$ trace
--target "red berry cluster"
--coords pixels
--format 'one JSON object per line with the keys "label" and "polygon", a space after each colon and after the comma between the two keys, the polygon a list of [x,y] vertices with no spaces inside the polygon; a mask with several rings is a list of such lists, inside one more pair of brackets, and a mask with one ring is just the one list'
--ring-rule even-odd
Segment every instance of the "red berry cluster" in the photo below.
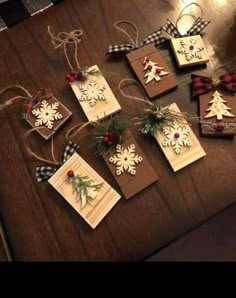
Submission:
{"label": "red berry cluster", "polygon": [[108,131],[106,131],[103,136],[103,140],[106,144],[107,146],[111,147],[113,144],[112,140],[110,138],[110,132]]}
{"label": "red berry cluster", "polygon": [[72,82],[76,80],[77,78],[77,73],[73,70],[68,73],[66,73],[65,78],[67,81]]}

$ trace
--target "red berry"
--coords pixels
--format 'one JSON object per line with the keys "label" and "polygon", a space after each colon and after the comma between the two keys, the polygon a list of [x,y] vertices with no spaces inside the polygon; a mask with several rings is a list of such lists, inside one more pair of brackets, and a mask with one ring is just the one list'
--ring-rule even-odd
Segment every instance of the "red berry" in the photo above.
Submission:
{"label": "red berry", "polygon": [[106,144],[109,140],[109,138],[105,136],[104,135],[103,140]]}
{"label": "red berry", "polygon": [[108,137],[110,134],[107,130],[104,134],[104,136]]}
{"label": "red berry", "polygon": [[145,62],[147,63],[151,60],[149,58],[146,58]]}
{"label": "red berry", "polygon": [[71,76],[76,77],[77,75],[75,71],[73,69],[70,73]]}
{"label": "red berry", "polygon": [[109,139],[111,139],[109,140],[113,142],[113,144],[118,144],[120,140],[120,136],[121,136],[120,132],[116,130],[112,131],[110,133]]}
{"label": "red berry", "polygon": [[159,68],[156,69],[156,74],[159,74],[161,71],[161,69]]}
{"label": "red berry", "polygon": [[193,44],[192,46],[191,44],[189,47],[189,50],[193,50],[194,48]]}
{"label": "red berry", "polygon": [[112,141],[108,141],[107,144],[108,146],[112,146],[113,144],[113,142]]}
{"label": "red berry", "polygon": [[65,74],[65,79],[68,80],[71,78],[71,75],[68,73]]}
{"label": "red berry", "polygon": [[179,136],[179,133],[175,133],[174,136],[176,139],[179,138],[180,134]]}
{"label": "red berry", "polygon": [[224,122],[218,122],[217,125],[217,129],[219,130],[223,130],[225,126]]}
{"label": "red berry", "polygon": [[71,170],[67,172],[67,176],[69,177],[73,177],[74,176],[74,172]]}
{"label": "red berry", "polygon": [[148,65],[147,70],[151,71],[152,69],[152,65]]}

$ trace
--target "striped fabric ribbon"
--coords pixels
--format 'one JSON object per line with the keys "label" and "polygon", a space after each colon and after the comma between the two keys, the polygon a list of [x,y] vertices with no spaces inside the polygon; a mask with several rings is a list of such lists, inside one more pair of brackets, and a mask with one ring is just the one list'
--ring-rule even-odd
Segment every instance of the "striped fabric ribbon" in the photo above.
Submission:
{"label": "striped fabric ribbon", "polygon": [[0,31],[1,31],[16,24],[18,22],[24,19],[34,15],[45,10],[46,9],[52,6],[58,2],[63,1],[61,0],[0,0]]}

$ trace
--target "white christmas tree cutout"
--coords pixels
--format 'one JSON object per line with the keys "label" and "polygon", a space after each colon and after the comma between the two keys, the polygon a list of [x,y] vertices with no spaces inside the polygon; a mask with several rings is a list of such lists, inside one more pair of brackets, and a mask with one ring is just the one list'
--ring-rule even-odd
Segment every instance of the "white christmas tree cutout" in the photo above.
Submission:
{"label": "white christmas tree cutout", "polygon": [[144,69],[142,70],[146,71],[144,78],[148,78],[147,79],[145,83],[146,84],[147,84],[153,80],[157,81],[156,82],[160,81],[162,76],[165,76],[169,74],[169,73],[163,70],[164,69],[163,67],[159,67],[157,63],[153,62],[151,58],[145,57],[144,60],[143,65],[144,63]]}
{"label": "white christmas tree cutout", "polygon": [[183,40],[185,39],[180,40],[181,47],[177,50],[177,53],[182,54],[184,55],[186,60],[189,61],[190,61],[194,58],[202,59],[202,55],[201,53],[204,49],[204,47],[203,46],[199,47],[197,44],[197,40],[193,38],[192,38],[188,41]]}
{"label": "white christmas tree cutout", "polygon": [[222,94],[221,94],[217,91],[215,91],[212,96],[212,98],[210,102],[209,100],[209,104],[213,104],[206,110],[206,112],[210,112],[203,118],[207,118],[216,117],[218,121],[223,119],[223,116],[230,117],[234,117],[236,116],[229,112],[232,109],[228,107],[227,108],[226,102],[223,98]]}
{"label": "white christmas tree cutout", "polygon": [[120,145],[119,144],[116,146],[116,150],[117,154],[109,158],[110,162],[116,165],[116,173],[117,175],[121,175],[125,171],[131,174],[131,175],[135,175],[136,173],[136,165],[142,162],[143,158],[135,153],[135,146],[134,144],[130,145],[126,148],[124,148]]}
{"label": "white christmas tree cutout", "polygon": [[106,100],[106,98],[104,94],[104,92],[106,88],[106,86],[104,85],[99,86],[96,81],[92,79],[87,85],[80,85],[79,88],[82,93],[82,95],[80,99],[82,101],[88,101],[89,105],[92,107],[94,107],[96,105],[97,101],[102,101]]}
{"label": "white christmas tree cutout", "polygon": [[175,121],[174,121],[171,126],[168,126],[163,129],[163,134],[164,132],[165,137],[162,143],[163,146],[168,146],[172,147],[175,153],[180,154],[183,147],[183,146],[188,147],[190,147],[192,145],[190,140],[188,136],[190,132],[190,128],[185,126],[180,126],[180,124]]}
{"label": "white christmas tree cutout", "polygon": [[55,121],[63,118],[62,114],[58,112],[59,104],[58,102],[57,102],[50,104],[45,100],[44,99],[41,103],[40,107],[38,108],[33,109],[32,112],[33,115],[36,116],[35,127],[44,126],[45,126],[49,129],[52,129]]}

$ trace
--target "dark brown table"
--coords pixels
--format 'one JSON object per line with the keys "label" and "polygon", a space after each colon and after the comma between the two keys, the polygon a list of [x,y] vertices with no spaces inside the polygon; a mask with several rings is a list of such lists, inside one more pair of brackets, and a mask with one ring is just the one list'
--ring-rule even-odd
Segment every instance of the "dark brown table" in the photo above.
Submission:
{"label": "dark brown table", "polygon": [[[41,261],[83,260],[129,261],[142,260],[165,245],[225,208],[236,200],[236,171],[235,140],[212,139],[200,137],[197,124],[193,128],[207,154],[205,158],[198,161],[174,174],[153,138],[143,138],[134,125],[130,127],[139,144],[160,176],[159,182],[149,187],[127,202],[123,197],[96,229],[92,230],[83,220],[47,182],[38,185],[35,178],[35,167],[37,163],[28,156],[22,145],[22,136],[29,128],[28,124],[21,120],[19,103],[0,113],[1,126],[0,131],[1,144],[0,149],[1,166],[0,189],[0,211],[13,259],[19,261]],[[125,60],[108,60],[104,55],[108,44],[124,41],[123,37],[115,32],[111,25],[117,20],[126,19],[133,21],[138,26],[141,40],[166,22],[167,17],[175,21],[181,9],[186,5],[186,1],[126,0],[115,1],[105,0],[67,0],[43,13],[26,20],[0,34],[0,55],[1,59],[0,78],[0,88],[13,84],[22,84],[32,93],[41,87],[49,87],[53,92],[73,113],[72,120],[63,127],[55,138],[55,149],[59,157],[65,142],[64,136],[67,130],[75,124],[86,119],[71,89],[64,81],[64,74],[67,68],[62,56],[52,48],[47,32],[47,25],[57,32],[83,28],[84,32],[79,48],[79,59],[82,65],[96,65],[115,74],[107,75],[106,78],[122,107],[122,114],[127,120],[136,116],[141,110],[138,106],[122,97],[118,89],[118,83],[124,77],[134,77]],[[224,1],[210,0],[206,6],[206,1],[198,1],[204,9],[204,19],[213,21],[205,30],[204,38],[211,60],[207,67],[195,67],[179,70],[168,46],[160,48],[161,53],[171,70],[175,72],[179,83],[178,89],[158,99],[162,104],[177,103],[181,110],[197,113],[197,102],[190,99],[190,73],[204,73],[222,64],[228,64],[231,69],[236,66],[236,59],[232,60],[236,50],[235,36],[236,32],[236,8],[233,0]],[[118,192],[119,189],[102,159],[97,159],[92,148],[87,145],[88,132],[84,131],[80,136],[73,139],[81,144],[80,153]],[[31,147],[45,158],[49,157],[50,145],[35,133],[30,140]],[[138,91],[131,88],[130,93],[138,96]],[[2,103],[8,96],[2,96]]]}

